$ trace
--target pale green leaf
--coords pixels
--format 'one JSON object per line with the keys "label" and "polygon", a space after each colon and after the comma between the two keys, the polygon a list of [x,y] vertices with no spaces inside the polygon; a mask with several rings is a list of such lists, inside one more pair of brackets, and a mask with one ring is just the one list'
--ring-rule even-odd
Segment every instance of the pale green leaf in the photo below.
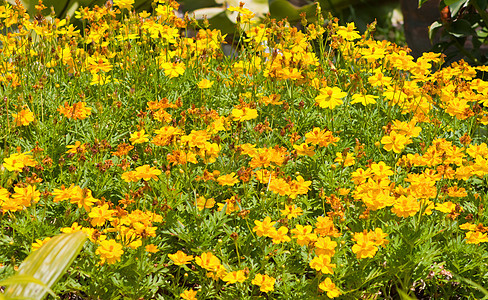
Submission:
{"label": "pale green leaf", "polygon": [[64,234],[54,237],[36,251],[32,252],[24,261],[20,266],[18,272],[9,280],[17,280],[31,277],[43,283],[44,287],[37,282],[21,283],[16,283],[9,286],[4,295],[7,299],[12,298],[17,298],[42,299],[48,292],[46,288],[51,288],[67,270],[81,249],[87,237],[83,232],[75,232],[68,234]]}

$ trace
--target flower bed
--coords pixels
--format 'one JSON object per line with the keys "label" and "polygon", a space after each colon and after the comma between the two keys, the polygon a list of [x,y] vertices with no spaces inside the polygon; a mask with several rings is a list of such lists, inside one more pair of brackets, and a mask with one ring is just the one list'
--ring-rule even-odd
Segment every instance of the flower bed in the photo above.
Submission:
{"label": "flower bed", "polygon": [[83,231],[90,238],[64,278],[55,287],[56,293],[94,299],[134,298],[237,299],[294,297],[298,299],[336,298],[347,299],[416,296],[481,298],[487,283],[486,216],[488,158],[487,135],[488,113],[485,109],[488,83],[476,75],[485,69],[460,62],[441,69],[442,56],[427,52],[415,62],[406,48],[372,38],[373,24],[362,37],[352,24],[340,27],[336,19],[324,20],[319,11],[316,24],[305,24],[304,32],[272,19],[251,25],[252,12],[242,7],[231,8],[240,13],[235,43],[239,55],[224,56],[221,46],[225,38],[219,31],[202,28],[195,37],[186,37],[186,28],[195,21],[175,17],[176,2],[159,1],[153,13],[134,13],[129,1],[115,1],[116,7],[82,8],[75,13],[84,26],[80,30],[63,20],[49,21],[39,13],[32,21],[21,6],[0,6],[0,17],[5,30],[1,37],[2,146],[0,180],[1,231],[0,274],[8,277],[29,252],[35,251],[56,234]]}

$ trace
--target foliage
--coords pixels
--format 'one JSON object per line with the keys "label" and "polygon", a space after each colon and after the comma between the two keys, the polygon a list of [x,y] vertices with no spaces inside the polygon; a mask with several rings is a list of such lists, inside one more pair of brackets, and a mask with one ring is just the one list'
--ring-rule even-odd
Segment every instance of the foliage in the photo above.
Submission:
{"label": "foliage", "polygon": [[51,288],[67,270],[80,251],[87,237],[83,232],[75,232],[68,234],[62,234],[51,239],[44,245],[37,250],[31,253],[23,262],[15,275],[7,279],[2,280],[0,284],[8,287],[2,297],[2,299],[42,299],[49,293],[55,296]]}
{"label": "foliage", "polygon": [[131,0],[114,0],[114,5],[76,10],[75,17],[85,26],[80,31],[64,19],[31,18],[22,6],[0,5],[2,25],[0,63],[1,129],[0,214],[0,276],[8,278],[27,255],[59,233],[84,232],[89,240],[66,274],[52,289],[58,295],[74,295],[87,299],[171,299],[244,299],[293,297],[298,299],[433,297],[481,298],[488,283],[487,251],[488,149],[487,143],[487,82],[476,77],[481,68],[463,62],[444,68],[441,55],[428,52],[415,61],[404,47],[373,39],[374,24],[361,36],[352,23],[340,27],[337,19],[323,19],[320,9],[313,23],[303,19],[303,32],[286,22],[267,19],[255,27],[250,23],[254,12],[239,6],[228,9],[238,14],[235,39],[239,52],[226,57],[221,49],[226,36],[219,31],[201,27],[193,38],[188,36],[188,26],[198,21],[176,16],[177,2],[158,0],[152,13],[134,11]]}
{"label": "foliage", "polygon": [[[460,58],[459,54],[469,62],[475,65],[486,65],[488,60],[488,55],[487,51],[482,49],[483,45],[488,44],[488,2],[483,0],[441,0],[439,7],[441,14],[441,19],[435,22],[430,26],[429,33],[431,40],[440,34],[440,40],[434,47],[435,50],[447,54],[447,61],[451,61],[455,58]],[[425,0],[419,0],[419,6],[425,3]]]}

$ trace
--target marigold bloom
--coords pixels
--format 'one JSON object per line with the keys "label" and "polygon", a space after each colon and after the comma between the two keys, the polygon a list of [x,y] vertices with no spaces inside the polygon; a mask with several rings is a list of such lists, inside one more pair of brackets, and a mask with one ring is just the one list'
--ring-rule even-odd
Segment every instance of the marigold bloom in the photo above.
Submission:
{"label": "marigold bloom", "polygon": [[142,165],[144,166],[140,166],[135,169],[135,175],[139,180],[142,179],[145,181],[149,181],[151,179],[158,181],[159,180],[158,176],[162,173],[160,170],[155,167],[151,167],[148,165]]}
{"label": "marigold bloom", "polygon": [[21,172],[25,166],[34,166],[36,165],[36,161],[32,159],[33,158],[29,155],[29,151],[24,153],[15,153],[11,154],[8,158],[4,158],[4,162],[3,165],[8,171],[12,171]]}
{"label": "marigold bloom", "polygon": [[323,291],[326,292],[328,297],[331,298],[335,298],[342,294],[341,293],[334,283],[332,282],[330,278],[326,278],[324,281],[319,284],[319,288]]}
{"label": "marigold bloom", "polygon": [[195,262],[201,267],[209,271],[215,271],[221,264],[220,260],[214,255],[210,252],[204,252],[199,256],[195,257]]}
{"label": "marigold bloom", "polygon": [[311,242],[316,241],[317,237],[316,233],[312,233],[312,226],[308,225],[304,226],[297,223],[296,228],[295,228],[290,231],[293,235],[292,237],[297,239],[297,243],[301,246],[307,245]]}
{"label": "marigold bloom", "polygon": [[388,135],[383,137],[381,141],[382,144],[384,144],[384,149],[388,151],[392,150],[396,153],[401,153],[403,149],[404,149],[406,145],[411,143],[411,140],[404,135],[403,134],[399,134],[394,131],[393,131]]}
{"label": "marigold bloom", "polygon": [[203,89],[207,89],[213,86],[214,82],[209,80],[205,78],[198,82],[197,86],[199,87],[197,88]]}
{"label": "marigold bloom", "polygon": [[122,245],[118,243],[114,240],[104,240],[99,242],[99,246],[96,250],[95,253],[100,256],[101,260],[101,264],[104,264],[105,262],[109,264],[113,264],[120,260],[121,257],[124,252],[122,249]]}
{"label": "marigold bloom", "polygon": [[335,249],[337,245],[337,242],[331,240],[329,236],[325,236],[327,237],[318,237],[316,242],[315,243],[315,254],[318,256],[323,255],[327,255],[331,257],[335,254]]}
{"label": "marigold bloom", "polygon": [[407,218],[405,217],[414,216],[420,209],[420,204],[417,200],[416,198],[411,195],[409,195],[406,197],[402,195],[396,201],[396,202],[391,210],[391,211],[397,215],[397,216]]}
{"label": "marigold bloom", "polygon": [[129,10],[131,9],[133,4],[134,4],[134,0],[113,0],[113,5],[119,7],[120,9],[124,9],[125,8]]}
{"label": "marigold bloom", "polygon": [[348,41],[353,41],[353,40],[361,38],[361,36],[357,30],[354,29],[356,29],[355,25],[352,21],[351,23],[347,23],[347,26],[338,26],[336,33],[336,35],[341,37]]}
{"label": "marigold bloom", "polygon": [[139,130],[141,131],[137,131],[131,134],[129,141],[130,139],[130,141],[133,145],[138,144],[144,143],[149,141],[148,137],[150,136],[147,134],[145,134],[145,130],[143,129]]}
{"label": "marigold bloom", "polygon": [[243,107],[245,108],[239,109],[233,109],[231,113],[231,115],[234,121],[242,121],[251,120],[257,118],[258,114],[256,109],[254,109]]}
{"label": "marigold bloom", "polygon": [[265,274],[263,275],[258,273],[252,281],[251,283],[260,287],[260,291],[266,293],[274,290],[274,286],[276,281],[276,279],[272,277]]}
{"label": "marigold bloom", "polygon": [[285,203],[285,209],[283,210],[281,210],[281,214],[289,219],[295,218],[302,215],[303,214],[303,210],[295,205],[286,205]]}
{"label": "marigold bloom", "polygon": [[188,264],[189,262],[193,260],[193,256],[192,255],[188,255],[183,252],[180,250],[173,254],[168,254],[168,257],[172,260],[174,264],[179,266]]}
{"label": "marigold bloom", "polygon": [[333,109],[337,106],[341,105],[343,103],[342,99],[347,96],[347,93],[342,91],[339,87],[333,86],[335,87],[327,87],[320,89],[320,93],[316,98],[315,96],[315,100],[319,105],[320,107],[325,108]]}
{"label": "marigold bloom", "polygon": [[108,204],[105,203],[105,204],[100,207],[94,207],[88,215],[92,220],[91,221],[91,225],[94,226],[102,226],[104,225],[106,221],[110,221],[114,218],[112,217],[115,212],[116,211],[108,209]]}
{"label": "marigold bloom", "polygon": [[220,185],[225,186],[225,185],[232,186],[239,182],[239,178],[238,180],[235,176],[235,172],[232,172],[232,173],[224,175],[219,176],[217,179],[217,181]]}
{"label": "marigold bloom", "polygon": [[293,147],[296,151],[298,155],[302,155],[311,156],[315,155],[315,150],[314,152],[315,147],[311,146],[310,147],[307,143],[303,143],[299,145],[293,145]]}
{"label": "marigold bloom", "polygon": [[331,264],[331,257],[323,254],[318,256],[314,257],[310,263],[310,267],[325,274],[333,274],[333,270],[336,266],[336,264]]}
{"label": "marigold bloom", "polygon": [[256,232],[257,236],[261,237],[262,236],[270,236],[270,234],[275,228],[273,227],[276,222],[271,222],[271,219],[268,215],[262,222],[257,220],[254,221],[255,225],[256,225],[253,229],[254,232]]}
{"label": "marigold bloom", "polygon": [[22,109],[16,114],[12,114],[13,118],[14,116],[14,121],[16,124],[16,126],[27,126],[31,122],[34,120],[34,114],[28,109]]}
{"label": "marigold bloom", "polygon": [[75,103],[71,106],[66,102],[65,101],[64,106],[60,106],[57,110],[68,119],[81,120],[85,119],[86,118],[91,115],[91,111],[92,109],[88,107],[86,107],[86,102],[79,102]]}
{"label": "marigold bloom", "polygon": [[153,244],[150,244],[145,246],[145,251],[151,253],[157,253],[159,250],[157,246]]}
{"label": "marigold bloom", "polygon": [[[448,201],[447,202],[441,203],[439,203],[435,205],[435,209],[441,212],[449,214],[450,213],[454,212],[456,209],[456,204],[452,202]],[[461,210],[462,212],[462,208],[460,208]]]}
{"label": "marigold bloom", "polygon": [[358,259],[367,258],[373,258],[376,253],[378,250],[378,248],[370,238],[366,232],[361,232],[359,233],[355,233],[353,238],[357,243],[352,247],[352,251],[356,254]]}
{"label": "marigold bloom", "polygon": [[366,106],[370,104],[376,104],[376,100],[374,100],[378,98],[378,96],[370,95],[358,94],[354,94],[352,97],[352,99],[351,104],[358,103],[363,104],[361,105]]}
{"label": "marigold bloom", "polygon": [[290,242],[291,240],[291,238],[287,235],[288,233],[288,228],[284,226],[282,226],[278,229],[273,231],[274,227],[269,232],[269,237],[271,237],[274,244],[279,244],[283,242]]}
{"label": "marigold bloom", "polygon": [[63,233],[71,233],[75,232],[82,231],[82,226],[81,226],[76,222],[74,222],[71,227],[60,228],[62,229],[60,231]]}
{"label": "marigold bloom", "polygon": [[166,63],[162,63],[161,66],[164,69],[165,75],[171,78],[179,77],[180,75],[184,74],[186,68],[184,64],[185,63],[172,63],[168,62]]}
{"label": "marigold bloom", "polygon": [[353,153],[347,153],[345,158],[341,152],[337,152],[336,155],[336,159],[335,157],[334,161],[341,164],[345,167],[354,165],[355,163],[355,158]]}
{"label": "marigold bloom", "polygon": [[466,243],[469,244],[478,244],[482,242],[488,242],[488,237],[487,233],[482,233],[478,231],[469,231],[467,232],[466,233]]}
{"label": "marigold bloom", "polygon": [[222,279],[224,281],[232,284],[238,282],[244,282],[247,278],[245,275],[245,274],[244,270],[237,270],[239,271],[235,271],[227,273]]}
{"label": "marigold bloom", "polygon": [[239,202],[236,200],[238,200],[236,196],[232,196],[231,198],[225,200],[224,203],[218,203],[218,211],[222,211],[225,207],[226,211],[226,214],[231,214],[232,212],[239,211],[240,209],[240,208],[237,202]]}
{"label": "marigold bloom", "polygon": [[198,291],[190,289],[191,290],[186,290],[182,293],[180,295],[181,298],[185,300],[197,300],[196,295]]}
{"label": "marigold bloom", "polygon": [[327,217],[320,216],[318,217],[317,218],[317,222],[315,225],[314,233],[318,234],[322,236],[328,236],[337,237],[341,235],[335,227],[333,221],[330,217],[326,216]]}
{"label": "marigold bloom", "polygon": [[85,143],[81,143],[80,141],[75,141],[75,144],[73,145],[67,145],[66,148],[70,149],[66,151],[66,153],[75,154],[79,153],[83,153],[87,150],[86,149]]}
{"label": "marigold bloom", "polygon": [[77,204],[78,208],[79,208],[83,207],[86,211],[90,211],[94,203],[99,201],[92,196],[92,191],[88,189],[82,189],[81,187],[77,186],[71,186],[70,189],[71,196],[70,203],[75,204]]}
{"label": "marigold bloom", "polygon": [[36,251],[37,250],[45,244],[50,240],[51,240],[51,237],[46,237],[46,238],[42,240],[38,239],[36,239],[36,242],[32,244],[32,251]]}
{"label": "marigold bloom", "polygon": [[25,187],[14,187],[14,191],[15,193],[11,195],[11,199],[16,202],[17,205],[21,207],[30,207],[32,203],[36,203],[39,202],[40,198],[40,192],[36,190],[36,186],[29,185]]}

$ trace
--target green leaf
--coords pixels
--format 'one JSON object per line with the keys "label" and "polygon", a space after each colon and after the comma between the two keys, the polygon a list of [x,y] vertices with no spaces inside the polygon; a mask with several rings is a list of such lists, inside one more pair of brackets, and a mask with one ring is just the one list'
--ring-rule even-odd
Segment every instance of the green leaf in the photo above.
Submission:
{"label": "green leaf", "polygon": [[405,300],[413,300],[417,299],[417,298],[409,296],[408,294],[401,290],[398,290],[398,294],[400,295],[400,299]]}
{"label": "green leaf", "polygon": [[55,293],[47,286],[41,281],[29,275],[16,275],[11,277],[4,280],[0,281],[0,285],[4,286],[8,286],[18,284],[24,284],[33,283],[38,285],[51,295],[51,296],[56,297]]}
{"label": "green leaf", "polygon": [[452,35],[458,38],[462,37],[466,37],[471,35],[475,35],[476,33],[471,24],[467,21],[463,19],[459,19],[452,23],[450,27],[448,28],[447,32],[448,32]]}
{"label": "green leaf", "polygon": [[443,26],[441,22],[435,21],[434,24],[433,22],[429,28],[429,38],[432,42],[434,36],[435,36],[437,31]]}
{"label": "green leaf", "polygon": [[43,299],[52,287],[66,271],[82,248],[87,237],[85,233],[81,232],[74,232],[74,233],[58,235],[50,240],[40,248],[29,255],[20,266],[17,274],[7,280],[11,283],[4,295],[8,298],[19,297],[33,299]]}
{"label": "green leaf", "polygon": [[445,0],[443,1],[446,6],[457,5],[460,3],[465,3],[469,1],[466,0]]}
{"label": "green leaf", "polygon": [[428,1],[429,0],[419,0],[419,3],[418,8],[421,8],[422,5]]}
{"label": "green leaf", "polygon": [[[449,1],[446,0],[445,3],[449,6],[450,10],[451,16],[452,17],[454,18],[457,14],[459,12],[460,8],[466,5],[468,1],[465,0]],[[449,4],[446,2],[450,2]]]}

